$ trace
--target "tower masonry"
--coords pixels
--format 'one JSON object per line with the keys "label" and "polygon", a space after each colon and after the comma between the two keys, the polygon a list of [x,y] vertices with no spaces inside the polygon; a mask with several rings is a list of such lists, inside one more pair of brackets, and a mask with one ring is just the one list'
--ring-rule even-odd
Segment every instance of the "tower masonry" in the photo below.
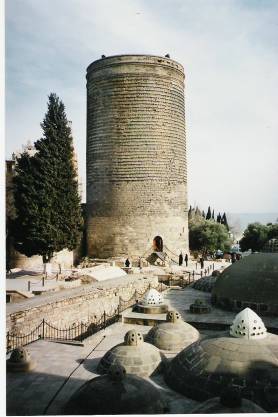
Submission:
{"label": "tower masonry", "polygon": [[169,58],[145,55],[122,55],[109,57],[94,61],[87,69],[87,245],[88,255],[103,258],[123,255],[140,256],[151,247],[154,236],[161,236],[165,246],[175,253],[188,250],[187,181],[184,94],[184,71],[182,65]]}

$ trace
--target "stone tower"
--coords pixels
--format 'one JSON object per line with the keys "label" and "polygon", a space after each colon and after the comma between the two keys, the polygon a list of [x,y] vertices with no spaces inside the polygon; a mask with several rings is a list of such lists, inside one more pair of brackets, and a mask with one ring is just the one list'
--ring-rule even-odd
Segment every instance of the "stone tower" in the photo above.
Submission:
{"label": "stone tower", "polygon": [[88,255],[103,258],[122,255],[141,256],[149,249],[155,236],[161,236],[165,246],[178,255],[180,250],[188,250],[187,180],[184,93],[184,73],[182,65],[166,57],[143,55],[120,55],[105,58],[95,61],[87,67],[87,245]]}

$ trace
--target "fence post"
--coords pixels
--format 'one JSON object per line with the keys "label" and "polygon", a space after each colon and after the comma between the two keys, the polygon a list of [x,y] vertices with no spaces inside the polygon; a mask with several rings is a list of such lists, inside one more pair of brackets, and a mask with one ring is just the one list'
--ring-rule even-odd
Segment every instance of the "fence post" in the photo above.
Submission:
{"label": "fence post", "polygon": [[[45,282],[45,277],[43,277],[42,280],[42,285],[44,288]],[[47,277],[47,274],[46,275]]]}
{"label": "fence post", "polygon": [[56,275],[56,283],[58,280],[58,272]]}
{"label": "fence post", "polygon": [[42,332],[42,339],[44,339],[45,335],[45,321],[43,317],[42,324],[43,327]]}
{"label": "fence post", "polygon": [[32,282],[28,281],[28,289],[29,293],[31,289],[31,283]]}
{"label": "fence post", "polygon": [[103,314],[104,318],[104,328],[106,328],[106,313],[104,310],[104,316]]}
{"label": "fence post", "polygon": [[118,305],[117,310],[118,318],[118,322],[120,318],[120,305]]}
{"label": "fence post", "polygon": [[193,269],[193,283],[195,278],[194,276],[195,274]]}

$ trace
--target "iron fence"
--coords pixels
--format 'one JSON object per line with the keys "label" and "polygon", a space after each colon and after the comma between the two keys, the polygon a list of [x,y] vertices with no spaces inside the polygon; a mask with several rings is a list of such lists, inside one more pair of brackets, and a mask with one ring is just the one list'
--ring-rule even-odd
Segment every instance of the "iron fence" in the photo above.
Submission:
{"label": "iron fence", "polygon": [[77,341],[81,342],[94,334],[119,320],[121,312],[134,305],[141,299],[150,288],[154,288],[161,292],[163,289],[163,284],[159,283],[157,287],[153,287],[150,285],[142,292],[135,290],[132,296],[128,300],[124,300],[120,295],[119,299],[119,303],[116,309],[110,314],[104,311],[102,315],[97,319],[86,323],[82,322],[62,329],[55,326],[44,319],[42,321],[36,328],[26,335],[14,335],[7,331],[6,340],[6,349],[8,353],[17,347],[25,346],[38,340],[48,340],[71,341]]}

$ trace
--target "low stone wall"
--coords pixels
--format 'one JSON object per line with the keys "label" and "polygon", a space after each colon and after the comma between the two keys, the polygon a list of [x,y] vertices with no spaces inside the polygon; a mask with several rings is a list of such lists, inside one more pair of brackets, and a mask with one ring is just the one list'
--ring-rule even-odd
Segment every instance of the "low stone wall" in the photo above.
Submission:
{"label": "low stone wall", "polygon": [[26,300],[26,306],[19,311],[7,314],[7,330],[12,334],[27,334],[40,324],[43,319],[59,328],[65,328],[81,322],[88,322],[100,317],[104,311],[108,314],[112,314],[118,308],[120,295],[125,301],[133,295],[135,290],[142,292],[151,284],[154,287],[158,285],[158,279],[154,276],[140,276],[129,280],[125,277],[113,283],[102,285],[98,283],[98,287],[91,288],[84,292],[84,288],[80,288],[80,294],[59,299],[42,303],[35,306],[30,306]]}

